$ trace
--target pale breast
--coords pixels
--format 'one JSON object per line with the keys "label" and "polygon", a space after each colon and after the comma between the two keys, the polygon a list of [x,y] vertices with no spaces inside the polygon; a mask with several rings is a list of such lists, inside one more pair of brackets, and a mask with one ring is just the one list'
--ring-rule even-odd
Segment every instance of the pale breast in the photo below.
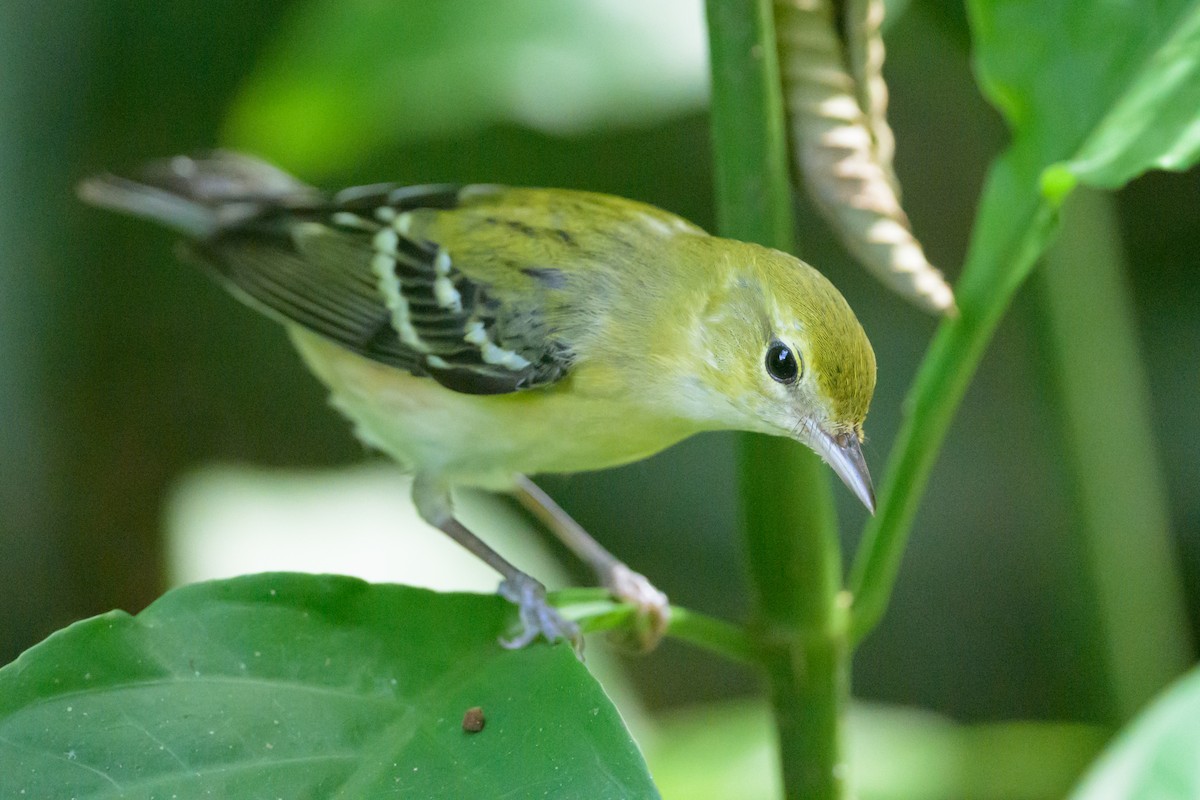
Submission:
{"label": "pale breast", "polygon": [[331,403],[354,423],[358,437],[414,471],[441,476],[452,483],[494,489],[510,488],[513,474],[566,473],[595,470],[645,458],[697,431],[693,423],[682,420],[667,420],[648,414],[636,404],[620,398],[593,396],[575,391],[570,381],[551,387],[490,396],[464,395],[429,380],[360,357],[302,329],[289,329],[294,343],[313,373],[331,389]]}

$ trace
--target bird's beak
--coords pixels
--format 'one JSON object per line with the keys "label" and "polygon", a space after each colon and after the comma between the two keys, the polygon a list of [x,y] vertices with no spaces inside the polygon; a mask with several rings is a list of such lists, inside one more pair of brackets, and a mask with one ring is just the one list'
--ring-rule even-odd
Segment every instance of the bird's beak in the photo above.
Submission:
{"label": "bird's beak", "polygon": [[876,504],[872,481],[857,437],[850,433],[839,434],[835,436],[818,429],[813,431],[810,442],[812,447],[854,493],[871,514],[875,513]]}

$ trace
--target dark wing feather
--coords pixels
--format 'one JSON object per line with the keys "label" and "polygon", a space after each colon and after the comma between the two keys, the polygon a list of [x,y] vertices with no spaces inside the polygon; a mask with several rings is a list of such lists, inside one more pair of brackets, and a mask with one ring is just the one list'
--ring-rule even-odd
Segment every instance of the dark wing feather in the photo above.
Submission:
{"label": "dark wing feather", "polygon": [[249,156],[220,151],[197,157],[179,157],[148,163],[134,179],[104,174],[84,181],[78,189],[82,198],[94,204],[156,221],[188,236],[189,252],[237,296],[281,321],[298,324],[364,357],[435,380],[456,391],[483,394],[503,393],[551,384],[568,373],[574,354],[554,337],[536,300],[497,296],[490,285],[454,263],[454,254],[409,233],[405,215],[416,211],[451,212],[460,204],[459,188],[446,185],[410,186],[383,184],[347,189],[330,198],[270,165]]}
{"label": "dark wing feather", "polygon": [[362,356],[433,379],[455,391],[476,394],[495,394],[548,385],[564,377],[573,358],[567,347],[531,332],[546,331],[535,306],[500,302],[486,284],[470,277],[454,263],[453,254],[430,242],[403,234],[396,215],[423,208],[448,209],[456,202],[457,190],[448,186],[404,187],[384,185],[345,190],[332,203],[265,207],[260,214],[194,245],[194,250],[230,289],[271,315],[298,324]]}
{"label": "dark wing feather", "polygon": [[189,248],[199,262],[235,295],[279,321],[298,324],[368,358],[420,375],[426,374],[416,353],[401,345],[391,324],[391,315],[383,305],[377,287],[369,283],[370,271],[345,268],[363,260],[360,252],[354,252],[352,261],[314,260],[284,235],[267,236],[260,230],[231,231],[212,241],[193,243]]}

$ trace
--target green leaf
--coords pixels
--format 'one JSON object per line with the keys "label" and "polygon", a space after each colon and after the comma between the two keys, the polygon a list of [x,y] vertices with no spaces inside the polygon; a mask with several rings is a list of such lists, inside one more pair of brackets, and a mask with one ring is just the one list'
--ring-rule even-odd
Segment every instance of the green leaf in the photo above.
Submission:
{"label": "green leaf", "polygon": [[1119,735],[1089,772],[1071,796],[1073,800],[1191,800],[1200,794],[1200,670],[1194,670],[1168,690]]}
{"label": "green leaf", "polygon": [[[566,645],[536,645],[514,653],[496,644],[512,609],[499,597],[432,592],[341,577],[267,574],[184,587],[169,593],[134,618],[118,611],[81,622],[51,636],[0,671],[0,797],[168,798],[173,797],[463,797],[657,798],[641,756],[603,692]],[[477,734],[463,732],[464,712],[481,706],[486,726]]]}
{"label": "green leaf", "polygon": [[473,0],[311,0],[301,5],[233,105],[225,132],[226,143],[264,155],[306,175],[346,168],[379,148],[434,136],[468,132],[499,123],[513,123],[553,133],[570,133],[593,128],[658,120],[705,105],[707,93],[702,20],[698,3],[681,0],[623,4],[591,0],[511,0],[501,3],[480,3]]}
{"label": "green leaf", "polygon": [[[860,640],[883,617],[919,501],[957,406],[1002,316],[1053,237],[1058,207],[1080,180],[1113,187],[1153,167],[1185,169],[1200,159],[1200,104],[1194,99],[1198,90],[1200,0],[1065,0],[1051,4],[1026,0],[971,0],[969,4],[977,72],[982,89],[1013,127],[1013,144],[993,165],[984,188],[966,262],[955,292],[962,317],[942,324],[919,371],[909,399],[910,412],[898,434],[880,490],[877,515],[869,521],[852,573],[854,636]],[[1135,136],[1124,128],[1139,114],[1137,123]]]}
{"label": "green leaf", "polygon": [[1043,176],[1043,191],[1051,201],[1061,201],[1076,179],[1104,188],[1118,187],[1150,168],[1184,170],[1200,157],[1200,3],[1190,0],[1142,0],[1135,2],[1080,0],[1048,4],[1017,0],[974,0],[970,3],[980,81],[984,91],[1012,124],[1019,147],[1031,149],[1048,172]]}

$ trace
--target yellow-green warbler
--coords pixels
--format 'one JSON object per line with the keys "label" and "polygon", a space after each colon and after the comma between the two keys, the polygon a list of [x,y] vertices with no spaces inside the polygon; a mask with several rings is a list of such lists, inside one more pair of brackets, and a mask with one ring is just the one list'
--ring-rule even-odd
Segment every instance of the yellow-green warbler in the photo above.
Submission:
{"label": "yellow-green warbler", "polygon": [[295,345],[362,439],[414,471],[413,498],[420,514],[503,575],[500,592],[519,606],[523,631],[504,644],[521,647],[537,637],[580,639],[577,627],[547,604],[543,585],[516,568],[455,519],[450,493],[454,485],[511,491],[597,571],[614,596],[636,604],[660,634],[667,617],[666,597],[595,542],[525,475],[593,470],[642,459],[700,431],[737,429],[790,437],[813,448],[872,511],[875,499],[859,443],[877,375],[873,351],[859,323],[840,293],[812,267],[785,253],[715,237],[673,214],[628,199],[576,191],[472,186],[362,186],[327,195],[254,158],[221,151],[201,158],[179,157],[148,164],[133,180],[104,174],[82,183],[79,194],[91,203],[155,220],[188,236],[188,251],[234,295],[287,326]]}

